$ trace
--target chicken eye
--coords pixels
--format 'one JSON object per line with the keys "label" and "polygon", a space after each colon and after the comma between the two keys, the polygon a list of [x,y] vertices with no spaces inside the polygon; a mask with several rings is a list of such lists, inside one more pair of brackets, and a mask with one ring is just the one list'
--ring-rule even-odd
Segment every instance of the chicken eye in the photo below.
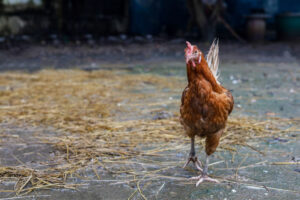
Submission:
{"label": "chicken eye", "polygon": [[197,54],[199,52],[196,50],[195,49],[194,54]]}

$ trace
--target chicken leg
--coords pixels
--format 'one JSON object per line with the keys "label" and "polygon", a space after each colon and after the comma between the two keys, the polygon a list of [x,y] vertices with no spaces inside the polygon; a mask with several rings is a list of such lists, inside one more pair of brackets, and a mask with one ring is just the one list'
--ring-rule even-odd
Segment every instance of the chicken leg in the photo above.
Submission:
{"label": "chicken leg", "polygon": [[193,162],[197,169],[202,172],[202,168],[201,167],[202,165],[200,161],[198,160],[197,156],[195,156],[194,138],[193,136],[191,139],[191,148],[190,153],[188,159],[184,165],[183,168],[184,168],[191,162]]}
{"label": "chicken leg", "polygon": [[205,181],[217,183],[221,183],[216,179],[210,178],[208,175],[208,167],[209,161],[209,157],[206,153],[206,159],[202,173],[200,176],[198,176],[190,178],[192,180],[198,180],[196,184],[196,187],[201,183]]}

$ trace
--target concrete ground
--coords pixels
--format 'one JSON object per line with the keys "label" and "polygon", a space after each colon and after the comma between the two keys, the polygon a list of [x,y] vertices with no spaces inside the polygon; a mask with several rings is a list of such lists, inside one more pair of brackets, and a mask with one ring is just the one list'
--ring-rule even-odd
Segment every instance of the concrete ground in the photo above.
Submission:
{"label": "concrete ground", "polygon": [[[82,184],[77,190],[58,189],[48,190],[38,190],[24,196],[16,197],[20,199],[126,199],[130,198],[135,199],[275,199],[300,199],[300,168],[299,164],[281,165],[270,165],[271,162],[299,162],[300,151],[299,128],[299,123],[296,130],[285,133],[294,136],[288,139],[273,137],[248,142],[265,153],[263,154],[244,147],[239,147],[234,160],[230,152],[222,151],[215,154],[211,161],[217,164],[212,167],[210,172],[216,176],[231,178],[236,181],[222,183],[217,185],[208,183],[195,187],[194,183],[184,180],[197,174],[192,166],[182,170],[182,165],[187,157],[189,146],[187,145],[179,150],[167,152],[168,156],[157,158],[146,158],[152,161],[148,166],[144,166],[145,173],[155,169],[161,170],[162,166],[157,166],[154,162],[163,162],[167,160],[169,164],[166,169],[161,171],[161,179],[148,179],[140,182],[141,192],[137,191],[137,186],[125,183],[117,183],[119,178],[100,170],[102,179],[98,180],[91,173],[87,173],[88,181],[77,178],[69,181]],[[295,44],[275,43],[260,45],[221,44],[220,43],[221,74],[221,81],[223,85],[232,90],[235,101],[233,116],[238,117],[248,116],[261,120],[269,116],[276,117],[283,120],[300,118],[300,68],[299,64],[300,46]],[[183,55],[184,41],[179,40],[153,44],[120,44],[92,47],[63,46],[59,47],[47,46],[49,47],[36,46],[6,51],[0,50],[0,71],[26,71],[35,72],[43,68],[78,68],[86,70],[96,70],[107,69],[114,70],[125,69],[127,73],[141,74],[148,73],[154,76],[185,77],[185,68]],[[34,134],[39,131],[50,136],[60,134],[52,127],[23,127],[10,122],[0,124],[0,130],[6,136],[1,138],[0,158],[1,166],[11,166],[23,164],[43,168],[38,164],[53,159],[56,149],[50,145],[41,144],[33,138]],[[6,181],[0,177],[0,198],[15,198],[13,192],[2,192],[12,188],[15,183]],[[168,112],[178,112],[178,107],[158,105]],[[165,91],[173,94],[172,98],[179,99],[182,93],[175,91]],[[207,52],[209,44],[199,44],[200,49]],[[120,117],[130,116],[130,113],[123,113]],[[199,153],[199,158],[204,159],[203,152]],[[169,176],[179,178],[175,180],[170,178]],[[145,118],[150,117],[145,114]]]}

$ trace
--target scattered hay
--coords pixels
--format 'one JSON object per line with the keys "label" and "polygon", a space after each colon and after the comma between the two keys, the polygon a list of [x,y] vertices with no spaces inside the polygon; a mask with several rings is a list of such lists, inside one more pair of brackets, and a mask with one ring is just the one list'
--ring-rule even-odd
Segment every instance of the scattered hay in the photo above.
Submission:
{"label": "scattered hay", "polygon": [[7,180],[8,179],[12,180],[15,179],[16,183],[14,187],[14,190],[5,192],[14,192],[18,195],[22,194],[23,195],[27,194],[37,189],[61,188],[71,189],[75,189],[78,184],[67,184],[63,183],[61,179],[62,176],[63,175],[55,170],[51,171],[38,171],[33,169],[22,167],[0,167],[0,177]]}
{"label": "scattered hay", "polygon": [[[160,157],[170,151],[180,151],[184,148],[188,147],[189,139],[183,135],[183,130],[178,120],[178,113],[169,119],[153,120],[151,116],[166,107],[179,109],[179,95],[184,85],[184,81],[179,78],[171,78],[149,75],[129,75],[122,71],[103,71],[87,72],[76,70],[60,70],[56,71],[44,70],[34,74],[4,73],[0,75],[0,121],[23,125],[28,124],[32,126],[50,126],[60,130],[59,136],[40,135],[36,136],[41,142],[53,144],[61,153],[57,166],[40,170],[23,166],[0,168],[0,175],[1,179],[12,178],[18,178],[14,191],[18,194],[26,194],[36,189],[45,188],[75,188],[75,184],[66,183],[67,178],[75,174],[79,171],[93,166],[92,170],[98,179],[101,179],[96,166],[113,174],[127,174],[132,178],[124,182],[136,182],[139,189],[139,181],[146,176],[153,178],[157,172],[167,169],[169,164],[174,166],[179,163],[158,161],[154,163],[162,167],[158,171],[146,174],[131,166],[150,165],[156,161],[147,159],[148,156]],[[235,145],[243,145],[263,154],[261,151],[246,143],[251,139],[262,138],[277,134],[287,137],[286,132],[296,131],[294,124],[299,123],[299,119],[287,120],[272,118],[262,121],[246,118],[231,117],[228,123],[227,130],[222,139],[218,150],[236,151]],[[285,131],[280,126],[289,127]],[[164,177],[157,174],[156,178]]]}

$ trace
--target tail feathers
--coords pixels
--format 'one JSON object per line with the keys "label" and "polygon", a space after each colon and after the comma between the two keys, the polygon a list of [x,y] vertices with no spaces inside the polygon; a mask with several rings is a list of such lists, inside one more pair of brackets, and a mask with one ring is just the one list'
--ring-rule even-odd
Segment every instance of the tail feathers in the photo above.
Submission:
{"label": "tail feathers", "polygon": [[218,69],[219,65],[219,43],[218,39],[215,39],[212,44],[208,53],[206,57],[207,62],[209,67],[217,82],[218,83],[219,83],[218,79],[219,75]]}

